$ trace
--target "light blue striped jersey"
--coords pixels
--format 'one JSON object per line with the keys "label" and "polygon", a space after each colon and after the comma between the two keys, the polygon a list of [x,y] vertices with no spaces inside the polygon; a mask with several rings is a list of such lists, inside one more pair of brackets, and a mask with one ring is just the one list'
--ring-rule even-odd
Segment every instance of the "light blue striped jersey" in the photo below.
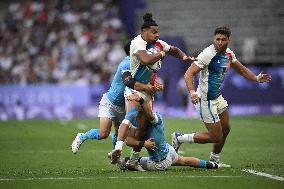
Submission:
{"label": "light blue striped jersey", "polygon": [[125,100],[124,95],[125,85],[122,79],[122,76],[123,72],[128,71],[130,71],[130,58],[131,57],[127,56],[122,61],[118,66],[118,67],[110,87],[107,93],[107,97],[114,105],[121,106],[125,106]]}
{"label": "light blue striped jersey", "polygon": [[230,63],[237,61],[235,54],[228,47],[224,53],[217,53],[213,44],[203,50],[198,56],[197,58],[198,60],[194,62],[198,67],[202,68],[201,73],[200,71],[199,84],[197,90],[197,92],[200,98],[204,100],[211,100],[215,99],[222,94],[220,88],[224,80],[224,78],[225,74],[230,67]]}

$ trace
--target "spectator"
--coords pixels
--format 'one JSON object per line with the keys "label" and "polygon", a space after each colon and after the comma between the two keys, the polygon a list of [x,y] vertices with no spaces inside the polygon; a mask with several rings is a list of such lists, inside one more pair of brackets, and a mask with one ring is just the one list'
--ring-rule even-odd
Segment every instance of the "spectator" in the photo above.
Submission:
{"label": "spectator", "polygon": [[[119,38],[123,34],[122,23],[118,15],[118,9],[113,2],[97,0],[93,1],[48,1],[15,2],[9,4],[7,10],[0,19],[0,83],[10,84],[15,83],[24,85],[38,83],[68,83],[91,84],[94,82],[109,81],[114,68],[121,60],[125,56]],[[95,75],[95,79],[90,75]]]}

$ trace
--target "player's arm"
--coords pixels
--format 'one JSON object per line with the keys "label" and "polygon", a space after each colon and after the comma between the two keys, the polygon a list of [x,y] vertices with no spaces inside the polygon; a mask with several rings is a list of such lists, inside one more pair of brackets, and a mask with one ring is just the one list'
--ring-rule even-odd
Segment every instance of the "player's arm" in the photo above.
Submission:
{"label": "player's arm", "polygon": [[140,141],[137,139],[136,139],[135,135],[137,131],[136,129],[131,128],[126,139],[126,145],[132,147],[142,147],[140,148],[144,147],[150,150],[154,150],[156,147],[156,145],[153,139],[149,139],[144,141],[145,140]]}
{"label": "player's arm", "polygon": [[155,92],[155,86],[153,86],[150,84],[144,84],[135,80],[132,76],[130,71],[127,70],[122,73],[122,79],[125,85],[130,88],[133,89],[137,90],[138,91],[144,91],[151,95]]}
{"label": "player's arm", "polygon": [[148,54],[146,50],[138,50],[135,54],[144,66],[145,65],[151,65],[158,61],[165,56],[165,52],[163,51],[161,51],[157,53],[152,54]]}
{"label": "player's arm", "polygon": [[246,67],[237,60],[233,62],[232,61],[231,67],[237,72],[244,77],[249,80],[256,81],[261,83],[264,82],[268,82],[272,79],[271,75],[264,73],[260,73],[259,75],[255,75],[251,70]]}
{"label": "player's arm", "polygon": [[199,99],[198,96],[195,91],[194,76],[201,71],[201,68],[199,67],[194,63],[193,62],[186,72],[184,76],[184,77],[186,84],[188,90],[190,94],[192,102],[195,104],[197,103]]}
{"label": "player's arm", "polygon": [[193,57],[187,56],[184,52],[177,47],[173,46],[170,46],[170,48],[168,52],[166,53],[172,56],[174,56],[185,61],[189,61],[191,62],[197,60]]}

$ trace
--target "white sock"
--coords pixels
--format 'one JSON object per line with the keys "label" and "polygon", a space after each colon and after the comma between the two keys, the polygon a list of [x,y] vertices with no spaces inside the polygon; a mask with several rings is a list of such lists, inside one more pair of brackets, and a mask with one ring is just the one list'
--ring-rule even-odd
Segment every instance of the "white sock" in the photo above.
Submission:
{"label": "white sock", "polygon": [[122,150],[122,149],[124,142],[125,141],[117,141],[115,146],[115,150],[119,150],[117,149],[121,150]]}
{"label": "white sock", "polygon": [[157,117],[156,113],[152,113],[154,114],[154,120],[151,121],[151,124],[157,124],[159,120],[158,115]]}
{"label": "white sock", "polygon": [[188,142],[189,143],[194,143],[194,137],[195,133],[191,133],[193,134],[184,134],[180,136],[177,137],[178,141],[182,143]]}
{"label": "white sock", "polygon": [[139,158],[140,152],[137,152],[132,150],[131,153],[130,159],[133,160],[138,160]]}

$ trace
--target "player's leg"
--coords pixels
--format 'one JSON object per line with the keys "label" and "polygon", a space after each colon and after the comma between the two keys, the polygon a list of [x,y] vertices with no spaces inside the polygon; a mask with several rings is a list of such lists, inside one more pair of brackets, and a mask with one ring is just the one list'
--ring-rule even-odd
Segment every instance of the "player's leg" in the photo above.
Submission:
{"label": "player's leg", "polygon": [[108,137],[111,129],[112,123],[112,122],[119,113],[116,112],[124,112],[122,111],[123,107],[118,107],[114,105],[110,102],[105,94],[104,94],[100,102],[99,109],[99,113],[98,117],[100,118],[100,128],[91,129],[85,133],[78,133],[75,138],[71,145],[71,148],[73,153],[77,153],[80,147],[83,142],[89,139],[94,139],[98,140],[103,139]]}
{"label": "player's leg", "polygon": [[121,123],[119,122],[113,122],[115,131],[112,135],[112,144],[114,150],[117,141],[118,131],[119,127]]}
{"label": "player's leg", "polygon": [[105,117],[101,117],[100,120],[100,128],[92,129],[84,133],[78,133],[75,138],[71,145],[72,152],[75,154],[77,153],[79,149],[83,142],[90,139],[94,139],[98,140],[107,138],[109,135],[111,128],[112,124],[112,120],[109,118]]}
{"label": "player's leg", "polygon": [[152,108],[153,104],[152,101],[147,101],[149,102],[145,102],[142,106],[142,107],[144,111],[144,113],[147,119],[148,120],[153,124],[159,123],[157,122],[159,121],[158,117],[154,111],[153,113],[153,106]]}
{"label": "player's leg", "polygon": [[143,169],[149,171],[154,171],[158,170],[156,168],[156,162],[155,162],[149,159],[151,158],[147,157],[141,157],[139,161]]}
{"label": "player's leg", "polygon": [[175,149],[177,151],[182,143],[188,142],[189,143],[198,143],[202,144],[207,143],[217,143],[221,141],[222,137],[222,129],[220,119],[217,112],[217,105],[216,101],[206,101],[200,100],[198,104],[194,106],[199,113],[201,118],[201,119],[206,127],[208,131],[209,132],[199,132],[187,134],[183,134],[176,132],[175,131],[172,135],[172,145]]}
{"label": "player's leg", "polygon": [[[131,128],[129,134],[130,136],[134,136],[138,141],[144,141],[146,138],[146,132],[145,128],[146,118],[144,114],[144,111],[139,111],[137,119],[137,128]],[[141,166],[138,160],[139,160],[140,156],[140,152],[142,148],[141,146],[137,146],[132,148],[131,155],[127,164],[128,167],[132,167],[132,169],[139,171],[145,171]]]}
{"label": "player's leg", "polygon": [[223,148],[227,137],[230,131],[229,116],[228,112],[226,109],[224,112],[219,115],[221,122],[223,136],[220,142],[213,145],[213,149],[210,155],[210,160],[211,162],[215,162],[221,165],[219,166],[221,167],[230,167],[232,166],[222,163],[220,163],[220,154]]}
{"label": "player's leg", "polygon": [[[121,152],[123,144],[127,136],[127,134],[129,127],[132,127],[137,128],[137,120],[138,112],[140,107],[140,103],[139,100],[135,100],[135,99],[142,98],[140,95],[140,93],[127,87],[125,89],[125,95],[126,101],[125,99],[126,109],[126,114],[124,119],[119,127],[117,141],[115,148],[115,150],[120,150]],[[144,101],[144,103],[147,103],[147,101]]]}
{"label": "player's leg", "polygon": [[193,157],[189,157],[179,156],[177,161],[172,165],[181,166],[189,166],[197,168],[205,168],[207,169],[218,168],[218,164],[213,162],[208,162],[204,160],[201,160],[197,158]]}
{"label": "player's leg", "polygon": [[127,96],[127,98],[128,100],[142,102],[140,101],[142,98],[143,102],[142,107],[144,111],[143,112],[147,119],[148,121],[149,119],[150,123],[154,124],[158,123],[159,120],[158,117],[154,111],[153,113],[153,101],[152,96],[149,95],[149,94],[139,91],[132,90],[132,94]]}
{"label": "player's leg", "polygon": [[[146,107],[146,110],[143,112],[150,111],[152,112],[152,109],[148,107],[152,107],[152,99],[144,94],[126,87],[125,91],[126,103],[126,113],[127,111],[125,118],[122,122],[119,128],[118,133],[117,142],[113,151],[108,154],[109,158],[111,159],[111,163],[115,164],[119,158],[120,157],[123,145],[128,133],[129,127],[137,128],[137,120],[138,112],[141,106],[140,101],[134,100],[138,98],[142,98],[144,99],[144,103],[142,104],[143,108]],[[152,116],[152,121],[159,122],[155,120],[155,116]],[[151,113],[146,114],[151,116]],[[146,106],[144,105],[147,104]]]}
{"label": "player's leg", "polygon": [[[207,127],[208,132],[196,132],[193,136],[193,140],[192,142],[201,144],[210,143],[216,143],[220,141],[221,141],[222,137],[222,132],[221,123],[219,122],[215,123],[205,123],[206,129]],[[191,142],[190,140],[189,142]]]}
{"label": "player's leg", "polygon": [[[120,149],[121,151],[123,143],[125,140],[126,139],[129,128],[129,127],[133,127],[136,128],[137,126],[137,120],[138,110],[140,105],[138,102],[134,101],[130,101],[126,100],[126,113],[127,111],[125,118],[120,125],[118,131],[117,143],[115,149]],[[122,144],[117,144],[120,143]]]}
{"label": "player's leg", "polygon": [[98,128],[92,129],[80,135],[80,140],[83,142],[89,139],[94,139],[98,140],[107,138],[108,137],[110,133],[113,120],[117,120],[115,118],[118,116],[117,109],[122,109],[112,104],[104,94],[100,102],[99,109],[99,113],[98,117],[100,118],[100,128]]}
{"label": "player's leg", "polygon": [[112,124],[112,120],[110,118],[106,117],[101,117],[100,120],[100,128],[92,129],[80,135],[80,138],[82,141],[83,142],[89,139],[94,139],[98,140],[107,138],[109,136],[111,129]]}
{"label": "player's leg", "polygon": [[[230,131],[229,117],[228,108],[227,110],[228,105],[226,100],[221,96],[219,96],[217,100],[217,109],[219,116],[221,124],[222,130],[222,134],[223,132],[222,139],[221,138],[220,142],[216,143],[213,145],[213,149],[210,155],[210,161],[220,163],[220,154],[222,150],[225,143],[227,137]],[[220,166],[225,167],[230,167],[230,165],[227,165],[223,163],[221,163]]]}
{"label": "player's leg", "polygon": [[[221,123],[219,122],[215,123],[204,123],[208,131],[209,132],[199,132],[188,134],[183,134],[175,132],[172,134],[173,136],[174,149],[178,149],[181,144],[184,143],[197,143],[201,144],[210,143],[219,143],[222,139],[223,133],[222,135],[222,130]],[[178,146],[178,148],[177,148],[174,146]]]}
{"label": "player's leg", "polygon": [[224,112],[219,115],[222,129],[222,138],[220,142],[219,143],[215,143],[213,146],[213,153],[218,154],[222,151],[224,145],[227,137],[230,131],[229,116],[228,110],[225,110]]}
{"label": "player's leg", "polygon": [[121,156],[122,150],[123,145],[128,133],[129,127],[133,127],[136,128],[137,126],[137,121],[138,109],[140,105],[139,102],[126,100],[125,102],[126,104],[126,114],[124,119],[120,125],[118,131],[117,141],[114,148],[111,152],[108,153],[108,156],[111,161],[112,164],[116,164]]}
{"label": "player's leg", "polygon": [[158,162],[155,162],[154,166],[156,170],[159,170],[160,171],[168,169],[170,166],[176,163],[178,159],[178,155],[175,150],[172,146],[168,145],[169,149],[167,155],[165,159]]}

